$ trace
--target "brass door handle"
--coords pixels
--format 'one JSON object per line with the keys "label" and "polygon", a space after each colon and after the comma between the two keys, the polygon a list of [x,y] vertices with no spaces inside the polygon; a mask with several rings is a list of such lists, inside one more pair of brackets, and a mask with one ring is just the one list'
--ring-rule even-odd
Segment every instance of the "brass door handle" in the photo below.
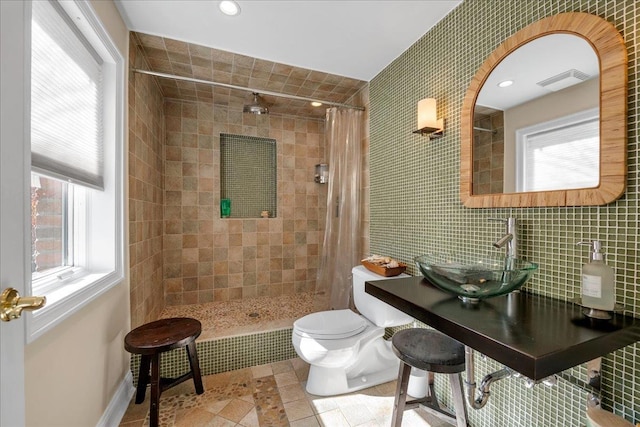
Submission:
{"label": "brass door handle", "polygon": [[46,302],[46,297],[40,296],[21,297],[16,289],[12,288],[6,288],[0,296],[0,319],[7,322],[19,318],[23,310],[36,310],[43,307]]}

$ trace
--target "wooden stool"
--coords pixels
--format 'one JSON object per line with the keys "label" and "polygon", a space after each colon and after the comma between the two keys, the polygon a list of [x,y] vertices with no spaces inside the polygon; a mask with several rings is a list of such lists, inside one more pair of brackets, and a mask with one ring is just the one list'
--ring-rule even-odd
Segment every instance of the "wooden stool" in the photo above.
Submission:
{"label": "wooden stool", "polygon": [[[467,413],[460,374],[465,368],[465,359],[464,346],[453,339],[437,331],[419,328],[400,330],[392,337],[392,349],[401,361],[395,397],[392,423],[392,427],[400,427],[404,411],[421,406],[428,411],[450,423],[455,422],[458,427],[467,427]],[[448,374],[451,386],[455,411],[455,416],[440,407],[436,397],[433,381],[433,373],[441,373]],[[426,398],[405,402],[411,367],[428,371],[428,384]]]}
{"label": "wooden stool", "polygon": [[[126,335],[124,341],[124,347],[129,353],[141,354],[141,360],[137,388],[135,403],[139,404],[144,401],[147,384],[151,384],[150,420],[150,427],[158,426],[159,406],[159,399],[162,392],[192,377],[197,395],[204,393],[195,340],[201,333],[201,324],[198,320],[189,318],[168,318],[145,324],[133,330]],[[160,357],[161,353],[185,346],[191,371],[175,379],[160,378]]]}

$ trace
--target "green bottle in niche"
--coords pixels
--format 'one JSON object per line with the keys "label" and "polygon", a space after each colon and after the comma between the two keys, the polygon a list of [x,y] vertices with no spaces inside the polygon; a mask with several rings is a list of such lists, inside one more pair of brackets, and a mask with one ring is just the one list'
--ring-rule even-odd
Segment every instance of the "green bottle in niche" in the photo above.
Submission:
{"label": "green bottle in niche", "polygon": [[231,200],[226,198],[220,200],[220,213],[222,218],[226,218],[230,217],[231,207]]}

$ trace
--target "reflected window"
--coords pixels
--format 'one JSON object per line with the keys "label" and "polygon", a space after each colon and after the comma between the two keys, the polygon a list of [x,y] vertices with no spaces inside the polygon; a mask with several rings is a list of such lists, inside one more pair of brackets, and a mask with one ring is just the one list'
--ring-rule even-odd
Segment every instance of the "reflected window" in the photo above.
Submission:
{"label": "reflected window", "polygon": [[567,189],[591,188],[598,186],[600,157],[599,146],[599,123],[598,108],[583,112],[518,130],[516,134],[517,143],[516,148],[516,190],[525,192]]}

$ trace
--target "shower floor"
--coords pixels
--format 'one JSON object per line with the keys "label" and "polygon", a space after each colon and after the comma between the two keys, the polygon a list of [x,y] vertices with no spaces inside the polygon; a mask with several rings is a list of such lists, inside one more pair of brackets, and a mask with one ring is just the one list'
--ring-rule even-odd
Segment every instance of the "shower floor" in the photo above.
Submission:
{"label": "shower floor", "polygon": [[259,297],[249,299],[167,307],[160,313],[160,318],[181,317],[190,317],[199,320],[202,324],[202,334],[197,341],[202,341],[263,332],[267,332],[280,329],[291,328],[295,320],[305,315],[318,310],[317,306],[318,300],[314,308],[314,293],[310,292],[274,297]]}

